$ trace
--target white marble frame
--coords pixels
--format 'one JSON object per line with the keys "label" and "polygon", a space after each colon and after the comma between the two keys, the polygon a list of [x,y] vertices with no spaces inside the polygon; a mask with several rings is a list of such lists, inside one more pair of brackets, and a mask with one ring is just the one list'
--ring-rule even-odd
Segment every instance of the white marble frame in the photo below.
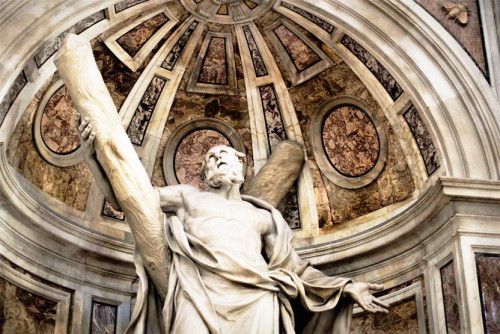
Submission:
{"label": "white marble frame", "polygon": [[[205,129],[214,130],[223,134],[228,140],[234,149],[246,155],[246,152],[243,139],[239,133],[229,124],[221,120],[213,118],[197,118],[183,124],[176,128],[170,136],[167,142],[163,156],[163,166],[164,178],[168,185],[174,185],[179,183],[176,177],[174,165],[175,154],[178,146],[185,136],[197,130],[201,130]],[[247,170],[247,165],[245,160],[243,168],[243,172]]]}
{"label": "white marble frame", "polygon": [[[414,298],[416,302],[417,312],[418,334],[427,334],[425,316],[425,311],[423,297],[422,286],[420,282],[417,282],[409,286],[398,290],[389,294],[378,298],[392,306],[393,305]],[[353,309],[353,314],[354,316],[366,313],[363,309],[357,305]]]}
{"label": "white marble frame", "polygon": [[[459,234],[457,251],[460,261],[460,267],[457,278],[460,282],[459,300],[464,308],[464,316],[461,320],[461,329],[466,333],[484,333],[481,302],[478,278],[475,257],[476,253],[483,253],[500,254],[500,245],[499,241],[500,235],[500,228],[496,219],[487,218],[485,222],[479,223],[478,218],[468,217],[464,217],[465,224],[459,224],[457,229]],[[491,230],[483,227],[490,226]]]}
{"label": "white marble frame", "polygon": [[[369,107],[363,100],[354,96],[341,95],[322,103],[311,119],[310,129],[311,139],[311,144],[316,163],[326,177],[332,182],[343,188],[352,189],[357,189],[366,186],[375,180],[380,174],[384,168],[387,156],[388,146],[385,132],[382,121]],[[358,177],[349,177],[341,174],[335,169],[326,154],[322,137],[322,130],[326,118],[333,109],[345,105],[352,105],[365,112],[376,129],[379,145],[379,150],[377,160],[372,168],[365,174]]]}
{"label": "white marble frame", "polygon": [[72,152],[67,154],[58,154],[49,149],[42,137],[41,130],[41,120],[46,106],[53,94],[64,85],[64,84],[61,78],[47,88],[35,113],[33,124],[33,140],[41,156],[49,163],[58,167],[66,167],[71,166],[83,161],[80,151],[80,146]]}
{"label": "white marble frame", "polygon": [[[130,23],[109,35],[105,36],[103,41],[106,45],[117,58],[131,70],[135,72],[142,64],[153,49],[159,42],[178,22],[177,18],[169,11],[167,6],[165,5],[150,11],[134,20]],[[124,50],[117,40],[122,36],[137,26],[157,15],[163,13],[169,20],[151,36],[133,57],[129,53]]]}
{"label": "white marble frame", "polygon": [[69,313],[71,298],[71,293],[57,289],[42,283],[24,275],[18,271],[13,269],[3,262],[0,262],[0,276],[2,277],[11,283],[23,289],[57,303],[56,310],[55,329],[54,334],[63,334],[67,332],[69,321]]}
{"label": "white marble frame", "polygon": [[[330,68],[333,64],[332,60],[303,34],[298,29],[288,22],[282,19],[279,19],[264,28],[264,31],[272,43],[283,62],[285,69],[288,73],[293,86],[300,84],[310,79],[326,69]],[[320,60],[316,63],[312,65],[300,72],[296,68],[290,54],[286,50],[279,39],[274,32],[274,29],[281,25],[284,26],[297,36],[300,40],[315,52],[319,56]]]}
{"label": "white marble frame", "polygon": [[[232,34],[230,33],[208,31],[206,35],[199,53],[200,57],[197,58],[194,67],[187,84],[186,91],[189,92],[193,92],[205,94],[214,94],[237,95],[238,91],[236,75],[235,58],[234,58]],[[208,51],[208,48],[213,37],[221,37],[225,39],[225,47],[226,67],[228,83],[227,85],[204,83],[198,81],[199,76]]]}

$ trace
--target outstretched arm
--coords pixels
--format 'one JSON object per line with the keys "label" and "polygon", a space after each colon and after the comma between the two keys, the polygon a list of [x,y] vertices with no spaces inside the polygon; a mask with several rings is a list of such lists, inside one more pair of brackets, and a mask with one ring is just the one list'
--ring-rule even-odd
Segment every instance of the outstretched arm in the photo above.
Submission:
{"label": "outstretched arm", "polygon": [[[342,294],[343,297],[350,297],[353,301],[358,303],[360,307],[369,312],[376,313],[374,312],[388,313],[388,304],[373,296],[369,290],[380,291],[384,288],[379,284],[373,284],[362,282],[350,282],[344,279]],[[316,279],[328,276],[313,267],[306,261],[301,259],[290,243],[289,248],[288,261],[286,261],[287,266],[299,272],[301,277],[307,277],[311,279]],[[275,244],[277,241],[277,232],[276,225],[273,223],[264,238],[264,250],[268,258],[271,258],[273,253]],[[284,227],[289,230],[288,226]]]}

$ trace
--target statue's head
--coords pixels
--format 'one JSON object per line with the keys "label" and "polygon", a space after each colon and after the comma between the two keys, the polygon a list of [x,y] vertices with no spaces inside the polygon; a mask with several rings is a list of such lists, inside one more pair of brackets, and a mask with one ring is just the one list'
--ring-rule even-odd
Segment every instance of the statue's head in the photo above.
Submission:
{"label": "statue's head", "polygon": [[223,183],[232,185],[237,184],[241,185],[244,181],[244,171],[243,171],[245,159],[246,158],[244,154],[230,147],[223,145],[219,145],[211,148],[207,153],[204,158],[200,172],[200,178],[207,183],[210,187],[219,188]]}

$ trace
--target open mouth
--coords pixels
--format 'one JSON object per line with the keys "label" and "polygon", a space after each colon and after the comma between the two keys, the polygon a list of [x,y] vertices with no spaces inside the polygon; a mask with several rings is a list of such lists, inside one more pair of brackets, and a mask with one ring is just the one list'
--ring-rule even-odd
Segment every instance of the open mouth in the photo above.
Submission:
{"label": "open mouth", "polygon": [[222,165],[226,165],[228,164],[222,161],[221,161],[219,162],[218,162],[217,166],[218,168],[222,166]]}

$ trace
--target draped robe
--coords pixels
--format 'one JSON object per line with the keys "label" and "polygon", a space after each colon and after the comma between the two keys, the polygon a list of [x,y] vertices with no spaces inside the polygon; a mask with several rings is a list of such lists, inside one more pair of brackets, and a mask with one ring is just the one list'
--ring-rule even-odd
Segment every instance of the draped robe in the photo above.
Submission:
{"label": "draped robe", "polygon": [[268,270],[264,271],[256,269],[236,254],[204,244],[197,238],[185,232],[181,221],[174,215],[165,222],[166,239],[172,254],[171,269],[169,275],[168,293],[163,306],[148,278],[141,259],[136,251],[135,264],[140,281],[137,298],[130,323],[125,333],[201,333],[225,334],[230,333],[268,333],[272,334],[287,333],[332,333],[341,334],[348,333],[352,314],[352,304],[350,300],[342,296],[343,289],[350,280],[342,277],[330,277],[313,268],[308,262],[301,259],[292,246],[293,233],[279,211],[265,201],[249,196],[242,195],[242,199],[256,206],[270,211],[276,228],[276,236],[272,251],[268,256]]}

